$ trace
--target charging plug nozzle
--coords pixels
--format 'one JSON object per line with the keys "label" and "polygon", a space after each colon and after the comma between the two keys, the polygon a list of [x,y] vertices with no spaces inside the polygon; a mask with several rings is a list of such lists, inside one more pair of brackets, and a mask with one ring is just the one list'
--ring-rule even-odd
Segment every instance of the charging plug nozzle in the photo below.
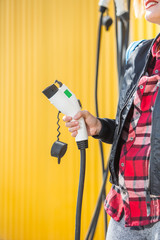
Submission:
{"label": "charging plug nozzle", "polygon": [[58,89],[56,85],[54,84],[52,84],[52,85],[43,90],[42,93],[49,99],[58,92]]}

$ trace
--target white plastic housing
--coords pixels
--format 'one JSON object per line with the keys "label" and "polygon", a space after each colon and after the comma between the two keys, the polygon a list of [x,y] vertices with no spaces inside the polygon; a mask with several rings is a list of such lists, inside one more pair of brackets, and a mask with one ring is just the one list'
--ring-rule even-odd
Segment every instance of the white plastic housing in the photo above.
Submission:
{"label": "white plastic housing", "polygon": [[126,12],[128,12],[128,9],[127,0],[115,0],[116,10],[116,15],[119,16]]}
{"label": "white plastic housing", "polygon": [[[63,84],[62,87],[58,88],[58,90],[49,100],[59,111],[68,116],[74,117],[78,111],[79,112],[81,109],[79,103],[75,95]],[[86,126],[83,118],[82,118],[78,120],[79,122],[80,128],[78,131],[78,133],[75,139],[77,143],[78,142],[81,141],[88,140],[88,136]],[[66,91],[70,93],[68,97],[65,93]]]}
{"label": "white plastic housing", "polygon": [[99,2],[99,6],[100,6],[108,8],[108,7],[110,0],[100,0]]}

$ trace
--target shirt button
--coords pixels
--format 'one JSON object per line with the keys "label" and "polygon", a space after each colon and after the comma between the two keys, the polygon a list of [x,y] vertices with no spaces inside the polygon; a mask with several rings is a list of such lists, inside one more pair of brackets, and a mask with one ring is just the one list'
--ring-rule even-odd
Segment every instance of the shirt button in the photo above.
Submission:
{"label": "shirt button", "polygon": [[143,85],[140,85],[140,89],[143,89]]}
{"label": "shirt button", "polygon": [[132,137],[130,137],[130,139],[132,142],[134,138]]}
{"label": "shirt button", "polygon": [[121,166],[124,167],[124,163],[121,163]]}
{"label": "shirt button", "polygon": [[160,71],[156,70],[155,69],[155,73],[158,73]]}

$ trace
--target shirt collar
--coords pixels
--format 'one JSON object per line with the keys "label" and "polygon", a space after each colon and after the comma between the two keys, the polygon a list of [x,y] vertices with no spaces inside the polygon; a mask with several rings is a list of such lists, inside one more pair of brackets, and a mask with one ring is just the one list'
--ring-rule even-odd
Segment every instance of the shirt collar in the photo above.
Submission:
{"label": "shirt collar", "polygon": [[156,40],[154,44],[153,43],[152,52],[152,56],[155,57],[157,58],[155,59],[160,59],[160,35]]}

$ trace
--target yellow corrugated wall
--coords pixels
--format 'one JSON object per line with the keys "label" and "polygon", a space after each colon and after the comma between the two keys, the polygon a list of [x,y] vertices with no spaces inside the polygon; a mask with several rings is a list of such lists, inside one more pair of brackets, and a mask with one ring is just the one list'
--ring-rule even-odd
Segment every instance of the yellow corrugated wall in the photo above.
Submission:
{"label": "yellow corrugated wall", "polygon": [[[60,140],[68,143],[68,150],[59,166],[56,159],[50,157],[50,149],[57,136],[57,128],[56,121],[57,111],[44,96],[41,92],[57,79],[66,84],[76,95],[82,101],[83,109],[87,109],[95,115],[94,98],[94,82],[97,32],[99,15],[98,10],[98,1],[88,0],[62,0],[0,0],[0,240],[70,240],[74,239],[76,201],[79,177],[79,167],[80,163],[79,152],[74,140],[70,135],[61,119],[61,133]],[[100,116],[114,118],[116,110],[118,92],[116,66],[115,37],[115,29],[113,25],[108,33],[103,28],[102,37],[102,43],[100,63],[99,88],[99,98]],[[94,209],[102,181],[101,161],[99,154],[98,142],[90,137],[87,153],[86,172],[82,213],[81,235],[84,240]],[[131,18],[131,41],[155,36],[158,32],[159,28],[147,23],[142,19],[135,19],[132,11]],[[101,214],[95,236],[97,240],[104,239],[103,211]],[[110,146],[104,145],[106,165]],[[112,1],[110,7],[110,15],[114,17]],[[106,185],[108,190],[111,185]]]}

